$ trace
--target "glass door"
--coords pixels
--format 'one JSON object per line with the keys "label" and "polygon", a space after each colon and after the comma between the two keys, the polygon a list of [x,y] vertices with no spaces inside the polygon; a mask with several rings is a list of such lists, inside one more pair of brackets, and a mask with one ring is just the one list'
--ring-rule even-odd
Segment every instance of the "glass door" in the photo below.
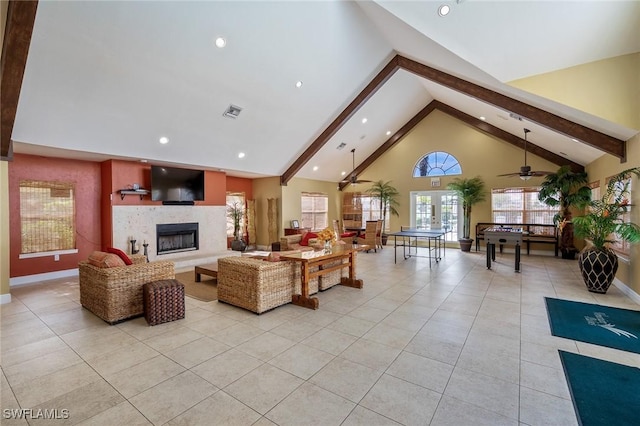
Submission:
{"label": "glass door", "polygon": [[457,195],[452,191],[413,191],[410,193],[411,211],[411,221],[410,226],[415,228],[428,230],[433,229],[442,229],[447,231],[445,238],[446,241],[457,241],[459,237],[458,234],[458,204]]}

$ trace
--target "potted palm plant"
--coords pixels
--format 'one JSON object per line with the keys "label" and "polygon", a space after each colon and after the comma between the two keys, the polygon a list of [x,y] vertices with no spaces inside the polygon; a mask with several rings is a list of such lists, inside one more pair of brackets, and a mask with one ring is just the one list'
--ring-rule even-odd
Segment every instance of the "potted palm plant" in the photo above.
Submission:
{"label": "potted palm plant", "polygon": [[240,232],[241,228],[240,224],[244,215],[244,212],[241,203],[235,202],[232,204],[227,206],[228,217],[232,220],[234,229],[233,233],[234,237],[234,240],[232,240],[231,245],[232,250],[237,251],[242,251],[246,248],[246,244],[242,238]]}
{"label": "potted palm plant", "polygon": [[607,245],[615,242],[616,238],[633,243],[640,242],[640,226],[634,223],[623,222],[622,217],[629,209],[630,179],[633,174],[640,178],[640,167],[625,170],[611,178],[607,185],[606,190],[600,199],[590,201],[586,213],[573,219],[575,234],[579,237],[585,238],[589,244],[579,255],[578,262],[583,279],[589,291],[599,293],[606,293],[614,278],[618,268],[618,257]]}
{"label": "potted palm plant", "polygon": [[471,219],[471,214],[472,206],[486,199],[486,193],[484,181],[478,176],[473,178],[455,178],[452,182],[448,184],[448,189],[455,191],[462,204],[463,210],[463,238],[459,239],[460,247],[462,251],[469,252],[473,241],[470,237]]}
{"label": "potted palm plant", "polygon": [[382,244],[385,245],[387,240],[387,235],[383,232],[386,228],[386,214],[388,209],[390,214],[397,216],[399,216],[397,209],[399,202],[396,198],[400,195],[397,189],[391,185],[391,181],[384,182],[383,179],[373,183],[371,187],[364,191],[380,201],[380,217],[382,221]]}
{"label": "potted palm plant", "polygon": [[556,173],[547,175],[541,185],[538,200],[552,207],[559,207],[559,211],[553,217],[554,224],[560,228],[560,237],[559,248],[563,259],[574,259],[578,251],[574,244],[574,233],[572,219],[572,208],[582,209],[591,201],[591,190],[588,185],[587,172],[572,172],[569,166],[565,165],[560,167]]}

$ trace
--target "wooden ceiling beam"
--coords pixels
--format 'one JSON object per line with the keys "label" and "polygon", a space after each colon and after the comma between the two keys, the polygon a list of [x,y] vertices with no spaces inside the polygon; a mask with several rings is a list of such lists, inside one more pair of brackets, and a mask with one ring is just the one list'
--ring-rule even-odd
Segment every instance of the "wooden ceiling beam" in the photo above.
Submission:
{"label": "wooden ceiling beam", "polygon": [[399,142],[403,138],[418,124],[434,110],[437,105],[437,101],[432,101],[407,122],[404,126],[395,133],[376,150],[352,171],[345,179],[347,182],[339,182],[338,186],[340,191],[350,184],[349,180],[353,175],[357,176],[372,164],[388,150]]}
{"label": "wooden ceiling beam", "polygon": [[[468,124],[484,133],[509,143],[519,148],[524,149],[525,140],[492,125],[486,122],[438,101],[434,101],[437,109],[455,118]],[[559,166],[565,165],[569,165],[573,172],[584,172],[584,166],[574,162],[534,144],[531,141],[527,141],[527,151],[540,157],[550,162]]]}
{"label": "wooden ceiling beam", "polygon": [[356,112],[375,94],[398,69],[396,56],[387,64],[355,98],[312,143],[303,153],[284,173],[280,178],[281,185],[287,185],[288,181],[307,163]]}
{"label": "wooden ceiling beam", "polygon": [[400,68],[437,83],[487,103],[516,114],[528,120],[577,140],[620,159],[626,162],[626,142],[589,128],[523,102],[435,69],[407,58],[397,55],[397,60]]}
{"label": "wooden ceiling beam", "polygon": [[0,64],[0,160],[7,161],[11,160],[13,156],[13,150],[11,137],[15,120],[20,92],[36,15],[38,1],[19,1],[11,0],[8,5],[6,24]]}

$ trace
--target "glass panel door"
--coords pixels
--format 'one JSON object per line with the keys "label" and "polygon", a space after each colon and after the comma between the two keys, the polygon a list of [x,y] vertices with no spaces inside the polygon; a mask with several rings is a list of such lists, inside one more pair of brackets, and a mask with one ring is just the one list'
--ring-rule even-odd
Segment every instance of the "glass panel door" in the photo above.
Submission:
{"label": "glass panel door", "polygon": [[446,241],[458,241],[458,202],[456,194],[452,191],[412,191],[410,195],[411,200],[411,221],[410,226],[415,228],[428,230],[433,229],[444,229],[448,232],[445,237]]}

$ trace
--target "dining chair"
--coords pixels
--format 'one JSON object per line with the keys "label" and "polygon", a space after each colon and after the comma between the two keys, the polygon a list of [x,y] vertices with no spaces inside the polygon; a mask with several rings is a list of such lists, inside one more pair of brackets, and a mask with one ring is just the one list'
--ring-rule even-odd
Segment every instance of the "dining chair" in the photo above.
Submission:
{"label": "dining chair", "polygon": [[378,221],[367,221],[366,224],[364,236],[361,235],[359,238],[359,244],[369,245],[370,249],[366,250],[367,252],[372,248],[376,253],[378,248],[377,243],[377,237],[376,237],[378,226]]}
{"label": "dining chair", "polygon": [[382,239],[382,220],[378,220],[377,223],[375,237],[376,242],[376,246],[381,249],[383,248]]}

